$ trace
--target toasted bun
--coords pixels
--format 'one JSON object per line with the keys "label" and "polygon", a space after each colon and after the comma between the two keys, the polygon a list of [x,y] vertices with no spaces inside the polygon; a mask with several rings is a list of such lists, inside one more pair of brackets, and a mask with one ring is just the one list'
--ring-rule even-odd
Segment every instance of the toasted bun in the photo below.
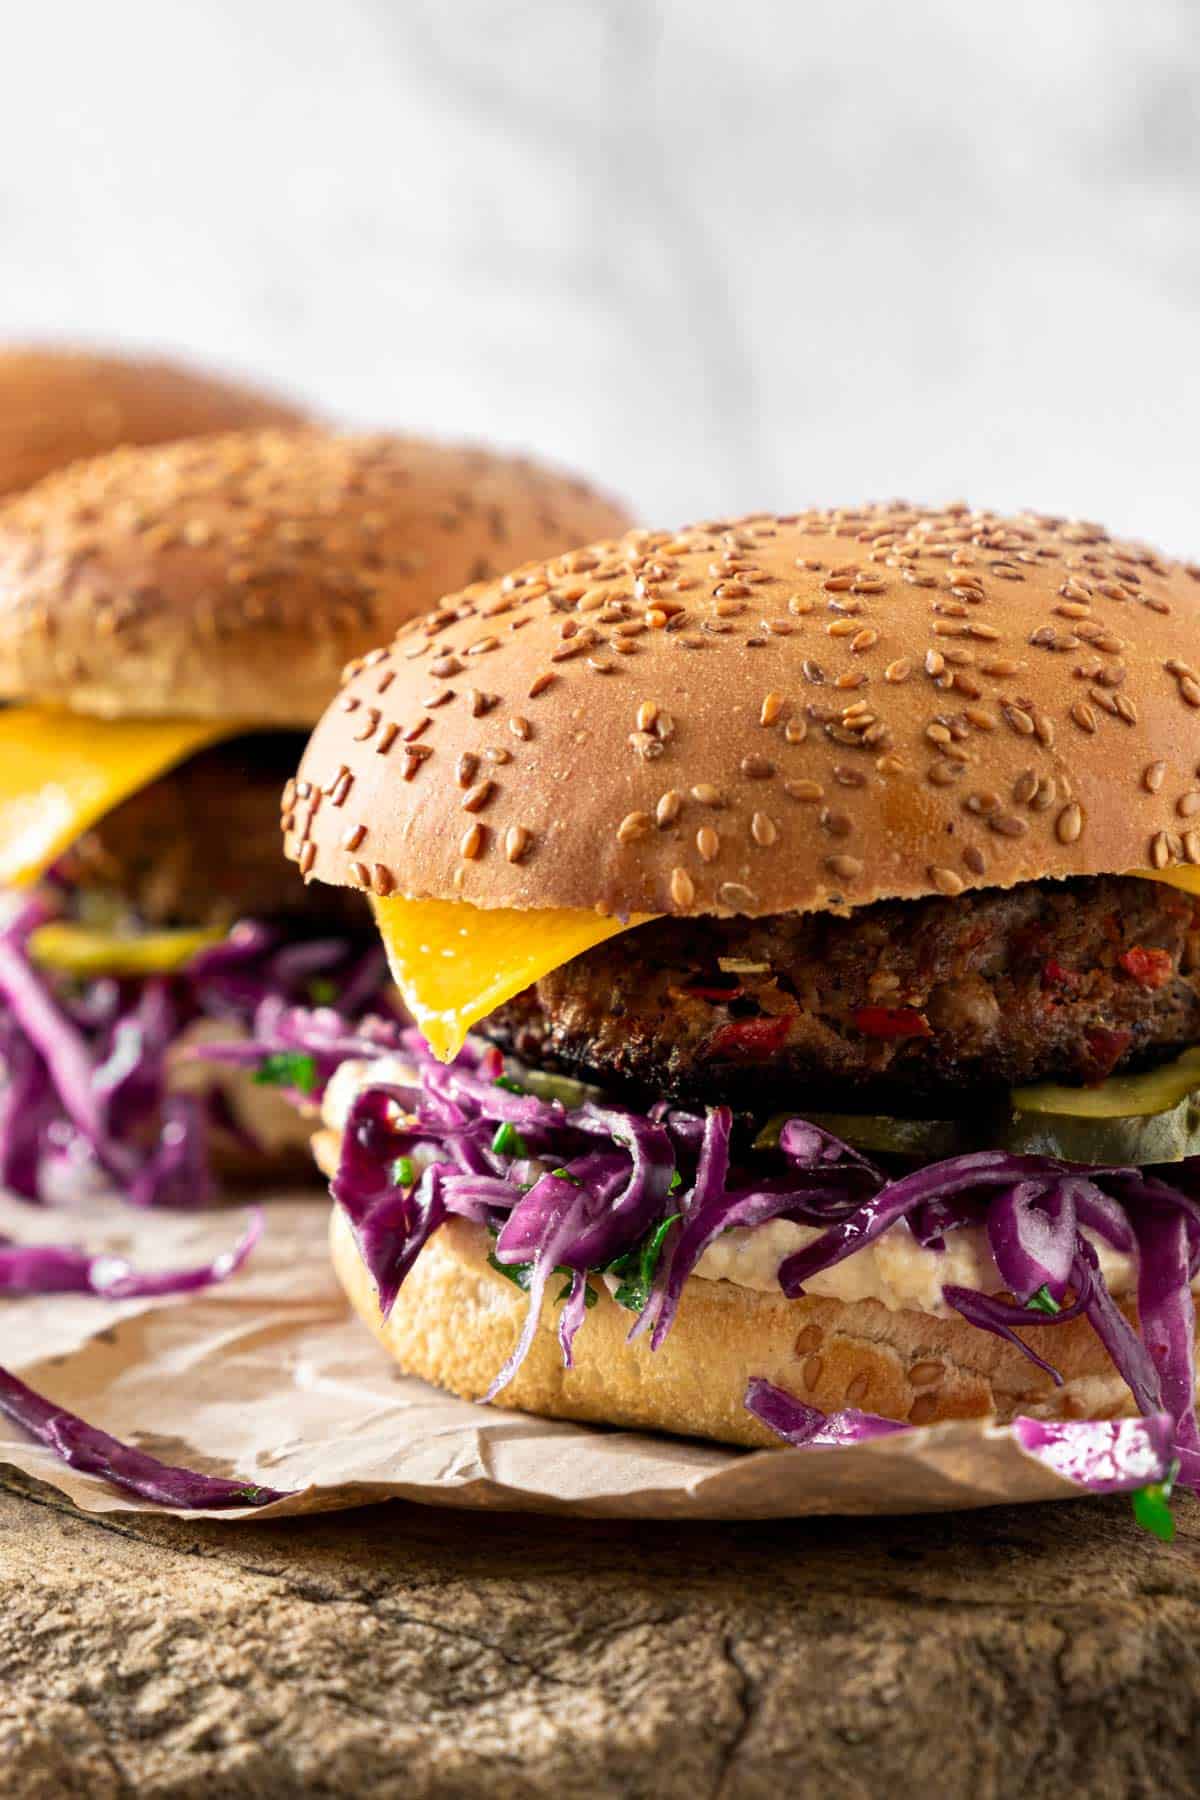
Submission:
{"label": "toasted bun", "polygon": [[170,715],[240,719],[252,724],[309,726],[319,714],[347,661],[451,589],[511,562],[552,551],[625,524],[623,513],[579,483],[519,459],[396,437],[351,437],[310,430],[232,434],[146,450],[122,450],[54,475],[0,511],[0,695],[45,701],[105,717]]}
{"label": "toasted bun", "polygon": [[[795,1300],[692,1277],[671,1331],[659,1351],[627,1340],[632,1317],[602,1289],[575,1339],[575,1368],[565,1370],[557,1337],[557,1307],[548,1299],[531,1351],[497,1404],[537,1414],[700,1436],[748,1446],[777,1446],[779,1440],[744,1409],[748,1379],[762,1375],[825,1413],[851,1406],[917,1425],[971,1417],[1104,1418],[1133,1412],[1132,1398],[1085,1319],[1054,1329],[1053,1357],[1065,1380],[1061,1389],[1009,1344],[958,1319],[888,1310],[875,1300],[848,1304],[812,1297]],[[423,1249],[386,1322],[342,1208],[334,1207],[330,1237],[335,1268],[353,1307],[402,1369],[468,1399],[480,1399],[517,1341],[527,1303],[522,1292],[487,1265],[484,1228],[454,1218]]]}
{"label": "toasted bun", "polygon": [[163,360],[42,346],[0,349],[0,496],[22,490],[69,463],[128,445],[147,445],[237,429],[295,426],[304,418],[299,409],[250,387]]}
{"label": "toasted bun", "polygon": [[607,914],[777,913],[1106,872],[1200,860],[1200,639],[1200,571],[1111,538],[1099,527],[1035,517],[883,506],[704,525],[674,534],[643,532],[466,590],[353,672],[315,731],[299,772],[311,791],[287,847],[315,879],[419,897],[464,898],[482,907],[598,909]]}

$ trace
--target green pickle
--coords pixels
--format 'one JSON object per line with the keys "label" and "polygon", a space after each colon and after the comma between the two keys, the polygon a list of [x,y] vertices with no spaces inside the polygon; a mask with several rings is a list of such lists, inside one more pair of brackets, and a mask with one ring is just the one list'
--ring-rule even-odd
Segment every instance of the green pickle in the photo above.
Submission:
{"label": "green pickle", "polygon": [[1006,1148],[1086,1164],[1138,1166],[1175,1162],[1200,1153],[1200,1048],[1192,1048],[1171,1062],[1142,1073],[1113,1076],[1095,1087],[1076,1087],[1047,1083],[1013,1090],[1013,1110],[1003,1141]]}
{"label": "green pickle", "polygon": [[1115,1076],[1091,1088],[1045,1083],[1012,1090],[1009,1107],[967,1120],[899,1118],[886,1115],[797,1111],[772,1115],[755,1138],[755,1149],[776,1149],[783,1124],[791,1117],[804,1117],[865,1153],[929,1162],[980,1149],[995,1148],[1093,1166],[1139,1166],[1176,1162],[1200,1153],[1200,1047],[1190,1049],[1173,1061],[1144,1073]]}

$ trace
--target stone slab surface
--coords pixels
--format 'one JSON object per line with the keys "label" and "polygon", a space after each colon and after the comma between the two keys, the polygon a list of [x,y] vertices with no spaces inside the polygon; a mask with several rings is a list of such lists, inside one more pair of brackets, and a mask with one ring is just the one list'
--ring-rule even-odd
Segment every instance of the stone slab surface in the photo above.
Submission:
{"label": "stone slab surface", "polygon": [[15,1477],[0,1495],[0,1792],[24,1800],[284,1796],[654,1796],[981,1796],[1195,1792],[1200,1784],[1200,1508],[1185,1500],[1176,1543],[1166,1548],[1134,1530],[1124,1500],[913,1519],[726,1526],[624,1525],[440,1512],[401,1505],[259,1527],[135,1519],[91,1520]]}

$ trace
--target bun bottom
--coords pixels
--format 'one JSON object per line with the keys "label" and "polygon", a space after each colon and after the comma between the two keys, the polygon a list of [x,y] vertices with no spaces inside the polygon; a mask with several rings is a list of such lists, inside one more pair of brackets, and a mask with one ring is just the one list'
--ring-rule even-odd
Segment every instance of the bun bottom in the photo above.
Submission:
{"label": "bun bottom", "polygon": [[[529,1356],[496,1404],[544,1416],[663,1431],[756,1447],[778,1447],[780,1440],[746,1411],[743,1402],[749,1378],[761,1375],[826,1413],[849,1406],[918,1425],[974,1417],[1006,1420],[1021,1412],[1048,1419],[1111,1417],[1135,1411],[1129,1392],[1084,1319],[1053,1329],[1045,1351],[1065,1378],[1060,1388],[1008,1343],[961,1320],[912,1311],[892,1312],[876,1301],[845,1303],[813,1296],[795,1300],[694,1277],[686,1285],[674,1326],[659,1351],[625,1341],[634,1316],[616,1304],[602,1283],[575,1341],[575,1368],[564,1369],[557,1337],[558,1305],[547,1300]],[[486,1263],[490,1240],[482,1227],[452,1218],[423,1249],[388,1319],[382,1320],[375,1289],[342,1209],[334,1206],[330,1238],[335,1269],[352,1306],[402,1369],[466,1399],[480,1399],[517,1341],[527,1303],[523,1293]]]}

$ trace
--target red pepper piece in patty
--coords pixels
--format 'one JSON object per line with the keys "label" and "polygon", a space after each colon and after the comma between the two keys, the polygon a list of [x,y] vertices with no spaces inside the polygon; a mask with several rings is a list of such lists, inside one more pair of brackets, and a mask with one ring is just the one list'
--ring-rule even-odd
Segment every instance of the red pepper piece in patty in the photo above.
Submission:
{"label": "red pepper piece in patty", "polygon": [[1135,946],[1120,955],[1117,959],[1121,968],[1144,989],[1156,991],[1168,984],[1174,976],[1174,964],[1170,953],[1165,950]]}
{"label": "red pepper piece in patty", "polygon": [[1090,1079],[1094,1084],[1103,1081],[1112,1071],[1133,1042],[1133,1032],[1125,1029],[1112,1030],[1102,1027],[1094,1027],[1085,1032],[1085,1040],[1093,1066]]}
{"label": "red pepper piece in patty", "polygon": [[782,1048],[788,1033],[788,1019],[781,1016],[765,1016],[756,1018],[731,1020],[719,1028],[710,1040],[708,1048],[710,1056],[749,1061],[765,1061]]}
{"label": "red pepper piece in patty", "polygon": [[889,1007],[870,1005],[855,1009],[851,1015],[854,1024],[864,1035],[888,1039],[926,1037],[932,1036],[932,1031],[927,1019],[920,1011],[911,1007]]}
{"label": "red pepper piece in patty", "polygon": [[691,996],[717,1003],[727,1003],[741,996],[745,989],[739,984],[735,983],[725,986],[714,984],[689,984],[684,991]]}

